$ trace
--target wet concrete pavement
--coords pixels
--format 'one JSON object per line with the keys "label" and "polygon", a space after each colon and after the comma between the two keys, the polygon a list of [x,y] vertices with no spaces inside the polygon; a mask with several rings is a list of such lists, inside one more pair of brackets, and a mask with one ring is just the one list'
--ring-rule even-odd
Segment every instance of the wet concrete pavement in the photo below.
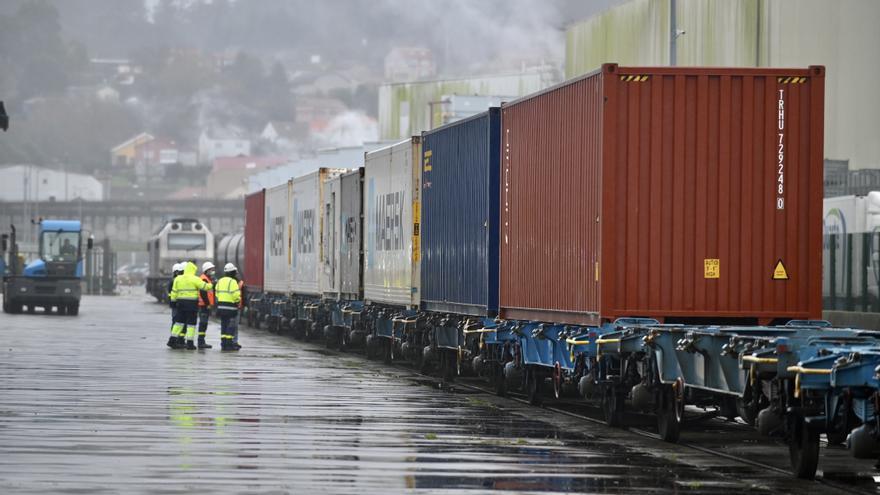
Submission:
{"label": "wet concrete pavement", "polygon": [[400,493],[424,490],[457,493],[583,492],[588,493],[726,493],[746,491],[784,493],[824,493],[832,488],[686,449],[473,392],[438,390],[411,373],[259,331],[241,329],[242,352],[220,353],[218,325],[212,323],[208,338],[216,348],[208,351],[173,351],[165,348],[169,324],[168,309],[139,295],[109,298],[86,297],[79,317],[0,314],[0,328],[5,333],[0,353],[0,493]]}

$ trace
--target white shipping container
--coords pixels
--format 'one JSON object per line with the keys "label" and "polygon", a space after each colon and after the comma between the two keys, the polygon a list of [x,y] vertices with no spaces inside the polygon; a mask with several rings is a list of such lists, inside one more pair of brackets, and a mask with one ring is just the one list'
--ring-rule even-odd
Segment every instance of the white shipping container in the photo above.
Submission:
{"label": "white shipping container", "polygon": [[293,237],[292,242],[291,287],[294,293],[306,295],[322,295],[320,272],[320,266],[326,254],[323,238],[324,219],[323,214],[325,180],[340,175],[345,169],[320,168],[316,171],[292,180],[291,184]]}
{"label": "white shipping container", "polygon": [[289,181],[266,190],[265,209],[264,277],[264,289],[268,292],[281,293],[286,294],[290,292],[289,281],[291,262],[291,213],[290,198],[291,184]]}
{"label": "white shipping container", "polygon": [[421,146],[420,137],[416,136],[388,147],[365,154],[364,202],[364,229],[366,236],[364,243],[364,298],[368,301],[417,308],[420,300],[420,250],[419,233],[420,211],[420,171]]}
{"label": "white shipping container", "polygon": [[324,240],[325,252],[329,254],[323,259],[322,288],[326,299],[358,300],[362,298],[361,266],[362,244],[362,188],[363,168],[359,169],[328,180],[325,185],[324,208]]}

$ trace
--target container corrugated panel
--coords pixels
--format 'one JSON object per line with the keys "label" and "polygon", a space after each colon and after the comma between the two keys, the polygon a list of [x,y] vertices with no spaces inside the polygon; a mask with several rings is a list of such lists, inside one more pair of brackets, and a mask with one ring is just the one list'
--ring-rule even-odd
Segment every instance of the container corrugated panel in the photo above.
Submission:
{"label": "container corrugated panel", "polygon": [[623,316],[646,316],[672,321],[754,320],[764,323],[779,319],[820,317],[821,311],[821,227],[824,93],[824,69],[624,68],[609,63],[596,73],[502,107],[502,151],[501,304],[503,316],[575,323],[594,323]]}
{"label": "container corrugated panel", "polygon": [[365,154],[364,207],[364,297],[367,301],[414,308],[419,306],[420,264],[420,183],[421,137],[414,137],[402,142]]}
{"label": "container corrugated panel", "polygon": [[323,231],[325,251],[328,255],[323,261],[322,274],[322,289],[325,298],[341,300],[360,300],[362,296],[361,262],[362,254],[361,234],[362,226],[361,213],[363,202],[361,185],[363,174],[363,167],[357,170],[328,179],[325,184],[323,213],[324,217],[324,226]]}
{"label": "container corrugated panel", "polygon": [[323,262],[328,253],[323,242],[324,219],[322,215],[325,181],[329,178],[339,175],[344,170],[321,168],[316,171],[291,181],[292,227],[293,232],[292,245],[291,284],[294,293],[306,295],[322,295],[320,272]]}
{"label": "container corrugated panel", "polygon": [[338,226],[340,214],[341,190],[341,175],[327,179],[324,188],[325,192],[321,212],[324,224],[323,233],[323,243],[329,254],[323,261],[320,274],[322,291],[325,298],[336,300],[340,298],[340,285],[339,254],[340,248],[338,244],[340,240]]}
{"label": "container corrugated panel", "polygon": [[337,252],[340,294],[343,299],[360,300],[363,296],[362,261],[362,214],[363,202],[362,185],[364,168],[340,176],[341,195],[339,201],[339,214],[336,229],[338,241],[337,246]]}
{"label": "container corrugated panel", "polygon": [[290,269],[292,262],[291,244],[292,234],[290,193],[291,183],[286,182],[277,186],[267,189],[265,197],[264,264],[263,268],[264,278],[264,291],[285,294],[291,292],[290,281]]}
{"label": "container corrugated panel", "polygon": [[486,112],[423,134],[422,253],[422,307],[427,310],[477,315],[496,314],[498,307],[498,222],[500,139],[500,109],[493,108]]}
{"label": "container corrugated panel", "polygon": [[253,291],[261,291],[263,287],[263,257],[265,225],[265,189],[248,195],[245,199],[245,230],[243,263],[240,267],[245,285]]}

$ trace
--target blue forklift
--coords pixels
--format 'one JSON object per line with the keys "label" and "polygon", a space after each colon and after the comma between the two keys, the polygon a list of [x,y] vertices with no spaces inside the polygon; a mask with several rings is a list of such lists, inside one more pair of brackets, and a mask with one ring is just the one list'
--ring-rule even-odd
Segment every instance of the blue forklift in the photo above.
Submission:
{"label": "blue forklift", "polygon": [[[15,227],[11,225],[11,233],[2,237],[3,253],[8,252],[7,268],[3,276],[3,312],[13,314],[22,313],[26,307],[28,313],[34,313],[37,307],[42,307],[47,313],[56,308],[58,314],[78,315],[82,291],[83,265],[82,233],[81,222],[76,220],[39,220],[39,249],[37,258],[22,267],[23,263],[19,256]],[[86,245],[87,249],[92,249],[93,241],[89,236]]]}

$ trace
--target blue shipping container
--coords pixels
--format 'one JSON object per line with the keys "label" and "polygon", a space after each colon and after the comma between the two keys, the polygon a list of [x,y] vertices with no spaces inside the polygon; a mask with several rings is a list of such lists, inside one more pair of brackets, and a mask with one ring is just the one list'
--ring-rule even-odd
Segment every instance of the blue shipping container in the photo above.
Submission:
{"label": "blue shipping container", "polygon": [[491,108],[487,112],[423,133],[421,237],[422,264],[421,268],[422,306],[424,310],[463,314],[492,316],[498,313],[499,239],[500,113],[499,108]]}

